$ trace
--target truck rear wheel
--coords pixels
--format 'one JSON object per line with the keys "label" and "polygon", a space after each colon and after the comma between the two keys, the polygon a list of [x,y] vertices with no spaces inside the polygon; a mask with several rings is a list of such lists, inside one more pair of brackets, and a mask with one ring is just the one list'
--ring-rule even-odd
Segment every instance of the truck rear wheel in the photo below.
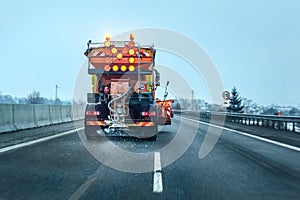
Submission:
{"label": "truck rear wheel", "polygon": [[141,134],[143,139],[150,141],[156,141],[158,132],[158,126],[156,125],[157,126],[149,127],[142,127],[141,130]]}
{"label": "truck rear wheel", "polygon": [[85,128],[84,132],[87,139],[90,140],[96,139],[100,137],[100,136],[97,132],[98,129],[99,131],[100,127],[96,126],[85,126]]}
{"label": "truck rear wheel", "polygon": [[154,135],[148,138],[145,138],[149,141],[156,141],[157,139],[157,134]]}

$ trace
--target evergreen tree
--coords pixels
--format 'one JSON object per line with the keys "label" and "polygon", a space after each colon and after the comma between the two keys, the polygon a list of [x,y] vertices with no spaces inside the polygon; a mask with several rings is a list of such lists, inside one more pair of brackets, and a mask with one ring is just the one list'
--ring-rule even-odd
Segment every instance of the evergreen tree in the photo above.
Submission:
{"label": "evergreen tree", "polygon": [[239,92],[238,94],[237,90],[235,86],[232,90],[230,100],[230,104],[228,108],[226,109],[230,112],[239,113],[243,113],[243,110],[244,106],[242,106],[242,100],[240,96],[239,98]]}

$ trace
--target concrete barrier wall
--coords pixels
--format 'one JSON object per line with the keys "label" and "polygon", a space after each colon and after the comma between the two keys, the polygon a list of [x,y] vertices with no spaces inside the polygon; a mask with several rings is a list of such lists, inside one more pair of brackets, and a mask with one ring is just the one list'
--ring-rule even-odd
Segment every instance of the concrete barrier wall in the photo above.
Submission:
{"label": "concrete barrier wall", "polygon": [[35,104],[37,105],[29,104],[0,104],[0,133],[39,127],[49,125],[57,124],[65,122],[69,122],[73,120],[79,120],[84,118],[84,111],[85,105],[79,106],[53,105],[49,105]]}
{"label": "concrete barrier wall", "polygon": [[64,122],[68,122],[72,121],[72,116],[71,118],[72,112],[72,107],[67,106],[63,106],[63,108],[61,105],[60,110],[61,108],[61,113],[62,121]]}
{"label": "concrete barrier wall", "polygon": [[50,105],[50,117],[52,124],[56,124],[61,123],[63,122],[62,117],[60,106],[56,105]]}
{"label": "concrete barrier wall", "polygon": [[0,133],[4,132],[13,131],[17,130],[18,129],[14,126],[13,109],[13,105],[11,104],[0,104]]}
{"label": "concrete barrier wall", "polygon": [[79,119],[78,112],[78,106],[73,106],[72,113],[72,120],[78,120]]}
{"label": "concrete barrier wall", "polygon": [[77,108],[76,106],[73,106],[72,111],[71,115],[72,113],[72,120],[77,120],[78,119]]}
{"label": "concrete barrier wall", "polygon": [[35,112],[34,105],[16,104],[12,106],[14,107],[13,115],[14,119],[14,123],[15,127],[19,130],[21,129],[25,129],[37,127],[36,123],[35,122]]}
{"label": "concrete barrier wall", "polygon": [[50,106],[48,105],[43,105],[39,104],[34,106],[34,114],[35,122],[38,127],[43,126],[50,125],[52,124],[50,116]]}
{"label": "concrete barrier wall", "polygon": [[75,120],[79,120],[84,118],[85,106],[86,105],[75,105],[77,106],[73,106],[72,113],[72,119]]}

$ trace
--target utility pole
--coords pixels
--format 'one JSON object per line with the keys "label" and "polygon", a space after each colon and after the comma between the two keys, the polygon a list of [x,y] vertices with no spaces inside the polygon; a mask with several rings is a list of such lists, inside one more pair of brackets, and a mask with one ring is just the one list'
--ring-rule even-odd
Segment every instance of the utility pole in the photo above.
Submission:
{"label": "utility pole", "polygon": [[58,89],[59,87],[56,83],[55,88],[55,105],[57,102],[58,96],[57,95]]}

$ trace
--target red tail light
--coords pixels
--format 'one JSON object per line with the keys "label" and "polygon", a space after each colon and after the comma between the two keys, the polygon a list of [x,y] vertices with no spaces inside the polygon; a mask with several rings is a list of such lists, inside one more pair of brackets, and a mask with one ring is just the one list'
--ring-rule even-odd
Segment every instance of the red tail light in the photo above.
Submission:
{"label": "red tail light", "polygon": [[149,114],[149,116],[156,116],[156,112],[155,111],[151,111]]}
{"label": "red tail light", "polygon": [[86,115],[95,116],[100,115],[100,112],[98,111],[86,111]]}
{"label": "red tail light", "polygon": [[141,112],[141,115],[144,116],[149,116],[149,112]]}
{"label": "red tail light", "polygon": [[147,116],[145,117],[152,116],[156,116],[156,112],[154,111],[150,111],[152,112],[141,112],[141,116]]}

